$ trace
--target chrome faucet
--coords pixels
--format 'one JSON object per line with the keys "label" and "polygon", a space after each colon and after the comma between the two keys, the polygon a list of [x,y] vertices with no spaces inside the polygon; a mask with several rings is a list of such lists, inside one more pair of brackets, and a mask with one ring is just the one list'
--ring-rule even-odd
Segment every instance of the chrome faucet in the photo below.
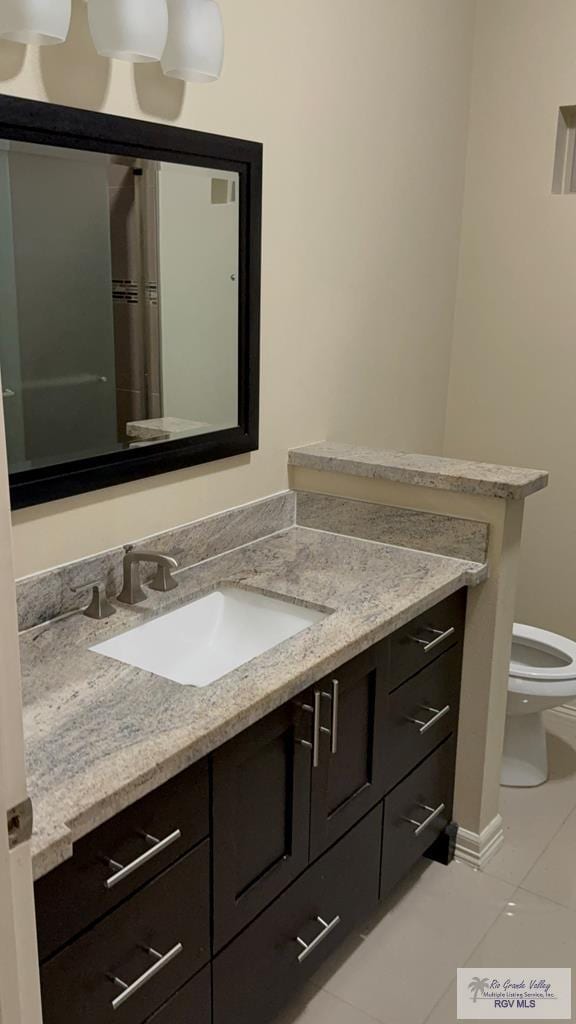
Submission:
{"label": "chrome faucet", "polygon": [[172,570],[178,568],[178,562],[173,557],[152,552],[137,551],[127,547],[123,562],[123,587],[118,597],[118,601],[132,605],[144,601],[147,595],[142,588],[140,578],[139,563],[152,563],[157,565],[157,571],[155,576],[148,586],[152,589],[165,592],[176,588],[178,584],[172,575]]}

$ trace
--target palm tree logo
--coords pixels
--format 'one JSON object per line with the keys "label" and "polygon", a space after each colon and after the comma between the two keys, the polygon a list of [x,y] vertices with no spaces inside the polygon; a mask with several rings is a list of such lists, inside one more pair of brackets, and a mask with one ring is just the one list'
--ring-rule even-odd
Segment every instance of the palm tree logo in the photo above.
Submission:
{"label": "palm tree logo", "polygon": [[468,987],[473,994],[472,998],[474,1003],[477,1001],[478,995],[484,995],[485,990],[489,987],[489,978],[480,978],[476,975],[469,984]]}

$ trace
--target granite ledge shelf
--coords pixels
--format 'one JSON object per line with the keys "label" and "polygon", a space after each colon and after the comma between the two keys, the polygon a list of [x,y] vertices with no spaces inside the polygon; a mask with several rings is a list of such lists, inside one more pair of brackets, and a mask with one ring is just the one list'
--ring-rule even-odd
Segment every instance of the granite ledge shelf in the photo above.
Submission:
{"label": "granite ledge shelf", "polygon": [[319,442],[289,451],[288,466],[348,474],[375,479],[381,479],[418,486],[509,500],[521,500],[547,486],[549,477],[547,471],[506,466],[382,449],[375,449],[338,442]]}

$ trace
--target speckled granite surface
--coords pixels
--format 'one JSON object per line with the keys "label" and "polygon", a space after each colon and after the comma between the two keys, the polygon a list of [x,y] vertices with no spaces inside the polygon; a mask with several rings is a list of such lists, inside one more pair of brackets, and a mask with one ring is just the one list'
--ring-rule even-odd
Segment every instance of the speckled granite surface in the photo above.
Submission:
{"label": "speckled granite surface", "polygon": [[[111,619],[98,622],[77,614],[26,632],[21,642],[28,777],[35,815],[33,858],[35,875],[40,877],[70,855],[73,841],[113,815],[390,632],[462,586],[479,583],[486,575],[485,565],[292,526],[281,533],[212,559],[180,574],[180,588],[167,594],[152,592],[146,604],[129,608],[122,605]],[[87,650],[91,646],[205,593],[226,581],[333,611],[324,620],[203,689],[181,686]]]}
{"label": "speckled granite surface", "polygon": [[[183,568],[291,526],[295,521],[295,494],[287,491],[139,540],[130,541],[139,550],[149,550],[174,556]],[[97,582],[104,583],[109,597],[115,597],[121,589],[124,548],[118,547],[72,563],[18,580],[16,587],[20,630],[27,629],[61,615],[87,606],[91,595],[91,584]],[[155,566],[142,567],[142,578],[153,578]]]}
{"label": "speckled granite surface", "polygon": [[338,442],[319,442],[308,446],[290,450],[288,460],[290,466],[343,473],[371,478],[383,479],[412,485],[514,500],[520,500],[548,485],[548,473],[540,470],[505,466],[389,450],[378,450]]}
{"label": "speckled granite surface", "polygon": [[296,523],[303,526],[425,551],[432,553],[482,562],[486,560],[489,534],[489,524],[467,519],[324,494],[300,491],[296,493]]}

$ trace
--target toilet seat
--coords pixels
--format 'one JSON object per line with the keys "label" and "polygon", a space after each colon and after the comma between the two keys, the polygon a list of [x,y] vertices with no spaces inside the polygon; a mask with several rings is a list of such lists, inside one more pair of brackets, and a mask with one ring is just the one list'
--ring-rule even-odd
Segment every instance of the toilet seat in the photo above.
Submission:
{"label": "toilet seat", "polygon": [[549,683],[554,684],[554,692],[560,697],[574,694],[576,683],[576,643],[567,638],[551,632],[523,624],[515,623],[513,629],[513,643],[535,648],[563,660],[566,663],[551,667],[525,665],[511,658],[509,674],[509,687],[513,692],[542,693],[542,687]]}
{"label": "toilet seat", "polygon": [[509,672],[506,712],[506,723],[501,771],[502,785],[516,787],[533,787],[545,783],[548,777],[548,762],[545,725],[542,712],[576,700],[576,642],[554,633],[516,622],[513,627],[513,639]]}

